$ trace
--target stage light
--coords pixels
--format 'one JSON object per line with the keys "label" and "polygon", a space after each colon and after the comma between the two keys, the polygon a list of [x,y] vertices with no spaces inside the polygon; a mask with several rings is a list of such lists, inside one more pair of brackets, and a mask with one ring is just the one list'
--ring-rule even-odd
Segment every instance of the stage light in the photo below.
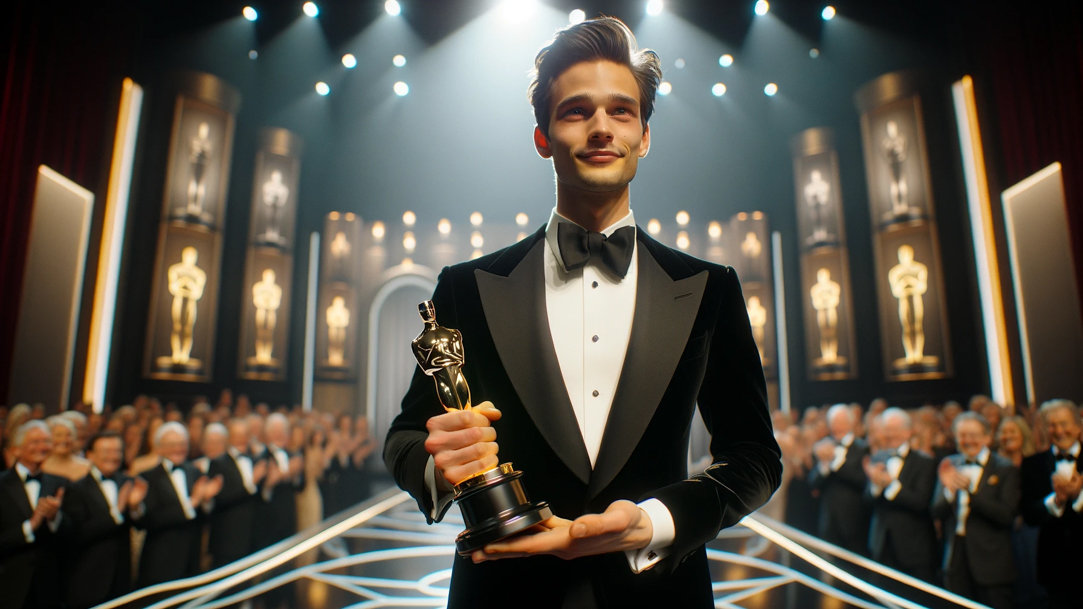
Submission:
{"label": "stage light", "polygon": [[651,16],[656,16],[660,15],[664,8],[663,0],[648,0],[646,7],[646,13]]}
{"label": "stage light", "polygon": [[249,59],[254,60],[258,58],[259,54],[257,50],[253,49],[249,51],[248,55]]}
{"label": "stage light", "polygon": [[713,85],[711,91],[714,96],[720,97],[726,94],[727,88],[724,83],[718,82]]}
{"label": "stage light", "polygon": [[483,215],[479,212],[476,211],[471,214],[469,219],[472,226],[479,227],[483,224]]}
{"label": "stage light", "polygon": [[822,10],[821,15],[823,20],[826,21],[833,19],[836,14],[836,10],[833,6],[829,5]]}
{"label": "stage light", "polygon": [[405,231],[403,239],[403,247],[407,254],[412,254],[416,247],[417,242],[413,232],[411,231]]}
{"label": "stage light", "polygon": [[677,212],[675,219],[678,225],[682,227],[686,227],[690,221],[690,214],[686,211],[682,210]]}
{"label": "stage light", "polygon": [[450,234],[452,226],[449,220],[443,217],[438,223],[438,230],[442,235],[446,235]]}
{"label": "stage light", "polygon": [[648,221],[647,228],[649,234],[654,235],[659,234],[661,229],[661,225],[658,219],[653,218]]}
{"label": "stage light", "polygon": [[320,81],[315,84],[315,92],[321,96],[325,96],[329,95],[330,91],[329,85],[326,82]]}
{"label": "stage light", "polygon": [[674,67],[677,69],[683,69],[686,65],[686,60],[682,57],[678,57],[674,62]]}
{"label": "stage light", "polygon": [[386,0],[384,4],[384,8],[386,13],[391,16],[399,16],[401,13],[401,7],[400,3],[396,0]]}
{"label": "stage light", "polygon": [[755,15],[762,16],[767,14],[769,10],[769,3],[765,0],[757,0],[754,9]]}
{"label": "stage light", "polygon": [[378,243],[382,242],[384,237],[386,233],[385,225],[381,221],[377,221],[372,224],[371,233],[375,241]]}
{"label": "stage light", "polygon": [[659,94],[664,96],[669,95],[672,91],[672,86],[670,82],[666,81],[662,81],[659,85],[657,91]]}
{"label": "stage light", "polygon": [[401,97],[406,96],[409,92],[409,88],[408,84],[402,81],[397,81],[393,86],[394,93]]}
{"label": "stage light", "polygon": [[813,59],[815,59],[819,57],[820,53],[819,49],[817,48],[812,48],[809,52],[809,57]]}
{"label": "stage light", "polygon": [[529,222],[529,216],[525,213],[521,212],[516,215],[515,220],[516,224],[521,227],[526,226]]}
{"label": "stage light", "polygon": [[733,56],[730,54],[724,54],[719,57],[718,63],[722,67],[729,67],[733,64],[734,60]]}
{"label": "stage light", "polygon": [[392,64],[396,67],[403,67],[406,65],[407,61],[406,57],[401,54],[396,54],[392,59]]}
{"label": "stage light", "polygon": [[586,14],[584,10],[580,9],[573,9],[569,14],[569,24],[576,24],[581,22],[585,20]]}
{"label": "stage light", "polygon": [[304,14],[308,16],[313,18],[319,15],[319,7],[313,2],[309,1],[304,3],[303,10]]}
{"label": "stage light", "polygon": [[329,220],[333,221],[337,221],[339,220],[341,216],[340,212],[336,211],[331,211],[333,212],[329,212],[328,216]]}
{"label": "stage light", "polygon": [[252,22],[256,21],[258,18],[258,13],[256,9],[250,6],[245,6],[242,11],[244,18]]}
{"label": "stage light", "polygon": [[355,56],[350,53],[346,53],[341,57],[341,62],[344,67],[348,69],[354,69],[357,65],[357,61]]}
{"label": "stage light", "polygon": [[344,217],[344,220],[348,222],[352,222],[356,219],[356,215],[352,212],[346,212],[343,217]]}
{"label": "stage light", "polygon": [[678,248],[682,250],[687,250],[690,245],[690,240],[687,231],[680,231],[677,236],[676,243]]}
{"label": "stage light", "polygon": [[708,234],[712,240],[717,240],[721,237],[722,233],[722,229],[721,224],[717,221],[711,221],[708,226]]}
{"label": "stage light", "polygon": [[474,231],[471,235],[470,240],[471,246],[477,249],[483,248],[484,243],[484,239],[480,231]]}
{"label": "stage light", "polygon": [[764,94],[770,97],[776,95],[779,89],[778,85],[775,83],[768,83],[764,88]]}
{"label": "stage light", "polygon": [[503,18],[507,23],[516,24],[522,23],[531,17],[534,13],[536,9],[536,0],[504,0],[500,7],[500,11]]}
{"label": "stage light", "polygon": [[402,220],[404,224],[408,227],[413,227],[416,223],[417,218],[415,213],[409,210],[408,210],[403,213]]}

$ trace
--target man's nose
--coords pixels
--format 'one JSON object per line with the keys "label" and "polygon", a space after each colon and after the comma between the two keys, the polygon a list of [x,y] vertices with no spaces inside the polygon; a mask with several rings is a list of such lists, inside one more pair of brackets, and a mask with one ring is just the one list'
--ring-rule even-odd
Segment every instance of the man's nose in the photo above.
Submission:
{"label": "man's nose", "polygon": [[613,139],[613,134],[610,122],[610,118],[604,109],[599,108],[591,118],[589,136],[592,141],[603,141],[608,142]]}

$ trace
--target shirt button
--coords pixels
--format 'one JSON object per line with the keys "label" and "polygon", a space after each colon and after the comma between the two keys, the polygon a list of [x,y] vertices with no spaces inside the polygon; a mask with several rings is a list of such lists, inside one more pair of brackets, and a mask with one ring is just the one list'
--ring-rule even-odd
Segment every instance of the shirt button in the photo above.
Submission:
{"label": "shirt button", "polygon": [[591,340],[596,343],[597,342],[599,341],[599,336],[597,335],[593,335]]}
{"label": "shirt button", "polygon": [[593,281],[591,286],[592,288],[596,288],[600,285],[599,284],[597,281]]}
{"label": "shirt button", "polygon": [[595,390],[592,391],[592,396],[594,397],[598,397],[599,395],[599,391],[595,389]]}

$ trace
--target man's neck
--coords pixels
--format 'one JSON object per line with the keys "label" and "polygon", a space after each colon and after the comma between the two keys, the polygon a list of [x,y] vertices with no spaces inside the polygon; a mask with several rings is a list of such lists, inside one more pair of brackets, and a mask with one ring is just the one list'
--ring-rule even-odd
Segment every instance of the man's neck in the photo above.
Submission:
{"label": "man's neck", "polygon": [[567,188],[558,183],[556,209],[559,214],[590,231],[600,232],[628,214],[629,210],[629,189],[626,187],[618,191],[610,192],[591,192]]}
{"label": "man's neck", "polygon": [[19,460],[18,463],[28,470],[31,475],[37,475],[41,470],[41,463],[33,464],[27,462],[23,460]]}

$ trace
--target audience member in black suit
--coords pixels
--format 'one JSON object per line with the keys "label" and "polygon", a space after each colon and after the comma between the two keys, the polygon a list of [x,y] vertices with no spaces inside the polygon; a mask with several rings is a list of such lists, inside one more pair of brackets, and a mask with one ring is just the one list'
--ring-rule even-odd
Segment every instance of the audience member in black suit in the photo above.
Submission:
{"label": "audience member in black suit", "polygon": [[1053,448],[1024,458],[1021,468],[1023,480],[1023,514],[1028,523],[1040,527],[1037,552],[1037,570],[1039,582],[1048,590],[1051,609],[1078,608],[1083,600],[1078,578],[1083,572],[1083,484],[1080,436],[1081,429],[1079,409],[1069,400],[1051,400],[1041,405],[1040,414],[1046,428]]}
{"label": "audience member in black suit", "polygon": [[289,437],[289,420],[281,413],[273,413],[267,417],[264,432],[266,439],[266,445],[263,457],[267,464],[267,473],[262,491],[264,502],[258,511],[260,547],[265,547],[297,532],[297,517],[296,494],[303,486],[303,463],[300,455],[290,453],[286,448]]}
{"label": "audience member in black suit", "polygon": [[155,449],[161,460],[158,465],[142,473],[148,484],[147,495],[134,524],[147,530],[139,565],[138,588],[193,575],[198,572],[201,545],[200,508],[217,494],[222,484],[221,478],[210,478],[200,475],[197,469],[185,461],[188,454],[188,431],[178,422],[168,422],[159,427],[154,437]]}
{"label": "audience member in black suit", "polygon": [[911,418],[907,412],[898,408],[889,408],[880,415],[880,432],[884,448],[865,461],[864,467],[869,483],[867,494],[873,505],[870,527],[869,548],[873,559],[895,569],[930,582],[934,579],[936,559],[936,537],[930,512],[930,508],[936,480],[936,466],[932,459],[910,448],[909,442],[912,432]]}
{"label": "audience member in black suit", "polygon": [[956,445],[960,452],[944,459],[938,467],[939,482],[934,496],[933,515],[942,522],[945,547],[943,563],[945,587],[958,594],[997,609],[1010,609],[1013,605],[1013,584],[1015,577],[1011,540],[1013,526],[1020,499],[1020,471],[1006,458],[991,451],[993,435],[989,422],[980,414],[968,412],[958,415],[953,424]]}
{"label": "audience member in black suit", "polygon": [[[222,477],[222,487],[215,499],[214,508],[210,518],[210,529],[209,546],[213,566],[218,567],[232,562],[249,554],[255,549],[256,509],[260,501],[259,487],[266,469],[266,461],[255,462],[246,452],[249,445],[249,430],[247,422],[242,419],[235,419],[229,422],[228,431],[229,449],[209,462],[209,475]],[[207,426],[206,435],[215,433],[212,428],[217,424]]]}
{"label": "audience member in black suit", "polygon": [[57,545],[70,527],[67,518],[61,509],[66,479],[41,472],[41,465],[48,456],[51,448],[51,434],[44,421],[34,420],[21,425],[12,438],[15,460],[14,467],[0,474],[0,603],[4,608],[47,609],[61,607],[59,570]]}
{"label": "audience member in black suit", "polygon": [[122,437],[117,432],[104,432],[91,438],[87,444],[86,457],[91,463],[90,474],[70,485],[63,505],[72,526],[71,547],[65,558],[65,597],[70,609],[80,609],[94,606],[127,593],[131,588],[131,561],[130,512],[143,503],[148,487],[145,480],[126,476],[120,472],[124,454]]}
{"label": "audience member in black suit", "polygon": [[820,492],[818,535],[824,539],[857,554],[864,555],[868,552],[869,511],[863,497],[867,482],[862,462],[869,452],[867,443],[863,439],[855,437],[854,431],[856,420],[853,411],[846,404],[838,404],[828,409],[827,422],[831,436],[818,441],[813,450],[818,463],[810,470],[809,483]]}

